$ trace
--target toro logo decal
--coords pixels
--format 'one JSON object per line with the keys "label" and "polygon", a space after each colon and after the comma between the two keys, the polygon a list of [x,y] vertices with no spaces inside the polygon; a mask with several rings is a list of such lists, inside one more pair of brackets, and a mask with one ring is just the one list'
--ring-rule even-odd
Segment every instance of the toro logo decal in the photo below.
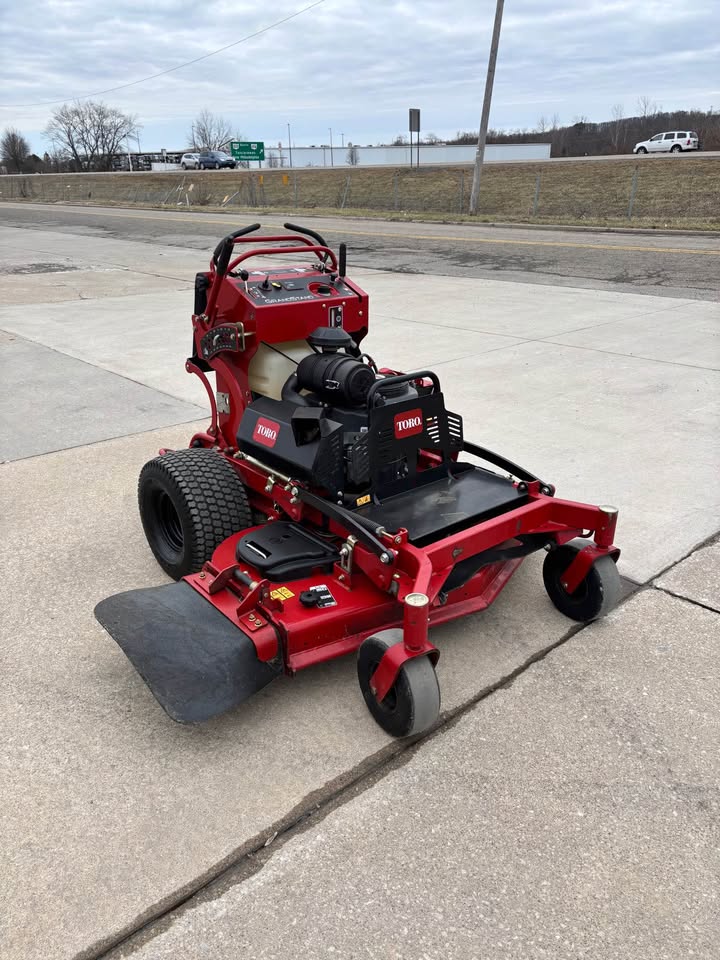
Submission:
{"label": "toro logo decal", "polygon": [[279,434],[280,426],[277,422],[264,418],[260,417],[255,426],[253,434],[253,440],[267,447],[274,447]]}
{"label": "toro logo decal", "polygon": [[403,439],[423,432],[423,421],[421,409],[417,408],[397,414],[394,419],[394,434],[396,439]]}

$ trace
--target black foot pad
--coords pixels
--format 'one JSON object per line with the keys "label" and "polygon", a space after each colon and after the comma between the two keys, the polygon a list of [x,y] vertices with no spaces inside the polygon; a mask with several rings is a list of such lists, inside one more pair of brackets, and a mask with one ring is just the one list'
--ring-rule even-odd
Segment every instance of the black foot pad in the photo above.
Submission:
{"label": "black foot pad", "polygon": [[282,673],[281,663],[268,664],[259,660],[252,640],[187,583],[179,582],[161,586],[124,592],[101,601],[94,610],[96,618],[118,644],[144,680],[159,703],[172,719],[182,723],[200,723],[237,706]]}

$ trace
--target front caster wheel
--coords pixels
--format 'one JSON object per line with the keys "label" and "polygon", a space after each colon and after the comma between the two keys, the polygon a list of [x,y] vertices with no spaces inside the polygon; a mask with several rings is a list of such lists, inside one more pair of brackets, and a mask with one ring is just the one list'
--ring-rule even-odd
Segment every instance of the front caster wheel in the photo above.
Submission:
{"label": "front caster wheel", "polygon": [[553,550],[546,555],[543,567],[543,579],[546,590],[555,607],[567,617],[580,622],[588,622],[606,615],[618,604],[621,593],[621,584],[616,565],[612,558],[606,555],[596,560],[585,578],[573,593],[569,593],[562,584],[564,574],[576,556],[580,552],[580,548],[572,544],[566,544]]}
{"label": "front caster wheel", "polygon": [[394,684],[382,702],[378,701],[370,688],[370,681],[386,650],[397,643],[402,643],[402,630],[388,630],[378,635],[367,638],[359,648],[357,666],[359,684],[367,706],[375,721],[389,734],[396,737],[404,737],[421,733],[433,725],[438,718],[440,706],[440,693],[435,669],[427,656],[420,656],[407,661],[400,670]]}

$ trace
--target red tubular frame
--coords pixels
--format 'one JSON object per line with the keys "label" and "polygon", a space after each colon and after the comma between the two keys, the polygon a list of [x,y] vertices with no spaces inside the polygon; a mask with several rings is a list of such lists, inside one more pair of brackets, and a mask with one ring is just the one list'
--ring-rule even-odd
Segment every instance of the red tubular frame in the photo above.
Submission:
{"label": "red tubular frame", "polygon": [[[238,584],[231,584],[235,600],[226,598],[227,589],[212,590],[212,577],[238,567],[233,551],[244,530],[223,543],[205,569],[206,578],[201,587],[197,574],[186,579],[247,632],[249,604],[263,623],[274,622],[283,636],[282,648],[285,670],[290,673],[356,650],[365,638],[383,629],[402,627],[404,641],[387,649],[370,682],[380,702],[391,689],[403,664],[417,656],[428,656],[435,665],[440,653],[428,639],[428,627],[489,607],[509,580],[523,559],[497,561],[479,570],[464,586],[441,598],[442,588],[455,563],[526,535],[543,533],[560,545],[594,531],[594,538],[578,554],[566,573],[567,589],[572,592],[572,578],[580,582],[598,558],[608,554],[616,560],[620,550],[612,543],[618,514],[611,508],[563,500],[539,492],[540,482],[528,483],[528,503],[421,548],[409,543],[405,529],[381,535],[393,562],[386,564],[358,542],[353,549],[353,573],[337,566],[329,580],[343,601],[335,615],[326,611],[321,615],[322,626],[333,638],[318,636],[312,615],[296,606],[286,610],[281,602],[272,601],[273,584],[261,584],[237,606]],[[292,495],[293,484],[277,480],[268,491],[268,475],[248,461],[230,459],[258,503],[272,501],[271,518],[284,516],[318,526],[323,518]],[[255,634],[260,659],[268,659],[268,650],[273,648],[266,634]],[[362,617],[366,624],[349,633],[343,610],[347,604],[353,623]],[[317,576],[290,585],[295,592],[306,589],[318,580]],[[347,530],[331,519],[328,532],[347,538]],[[428,603],[417,606],[407,602],[410,595],[426,595]],[[260,575],[249,569],[248,574],[260,582]]]}
{"label": "red tubular frame", "polygon": [[[431,603],[435,602],[446,578],[457,560],[463,556],[470,557],[522,535],[544,533],[551,534],[557,543],[564,543],[579,536],[586,530],[595,531],[594,541],[581,550],[566,572],[563,583],[569,592],[573,592],[587,574],[591,566],[600,556],[609,555],[617,559],[620,550],[612,544],[618,515],[614,508],[600,507],[548,497],[534,490],[531,501],[520,507],[419,549],[408,543],[403,545],[398,554],[398,562],[412,557],[415,573],[409,585],[401,581],[397,599],[407,599],[408,593],[426,593]],[[423,623],[413,618],[412,609],[405,603],[404,643],[387,651],[372,678],[372,684],[380,701],[392,687],[404,662],[413,657],[434,651],[436,658],[439,654],[427,639],[428,620]]]}
{"label": "red tubular frame", "polygon": [[[275,255],[313,252],[320,256],[320,254],[326,254],[331,258],[332,268],[335,272],[338,267],[337,259],[334,253],[330,248],[320,245],[308,245],[301,247],[282,247],[260,248],[248,250],[237,257],[229,264],[228,271],[232,270],[243,261],[258,256],[271,255]],[[239,238],[239,240],[247,239],[249,238]]]}
{"label": "red tubular frame", "polygon": [[277,235],[261,237],[244,235],[232,239],[233,245],[241,243],[268,243],[281,241],[285,243],[300,243],[301,246],[286,246],[269,248],[265,247],[253,249],[245,252],[231,261],[222,275],[217,272],[214,257],[210,262],[210,270],[211,284],[209,290],[204,318],[210,320],[214,319],[219,294],[223,279],[243,261],[258,256],[314,252],[320,261],[325,263],[328,256],[332,259],[332,270],[338,271],[338,262],[336,256],[331,249],[323,245],[316,244],[304,237],[297,235]]}

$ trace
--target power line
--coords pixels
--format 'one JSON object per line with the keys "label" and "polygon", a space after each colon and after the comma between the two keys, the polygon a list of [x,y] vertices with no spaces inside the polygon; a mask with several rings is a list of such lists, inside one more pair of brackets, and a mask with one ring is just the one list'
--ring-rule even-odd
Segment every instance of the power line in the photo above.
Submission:
{"label": "power line", "polygon": [[186,67],[200,62],[257,37],[299,16],[317,6],[325,2],[325,0],[317,0],[313,3],[251,34],[211,52],[147,77],[88,94],[72,96],[41,102],[21,104],[0,104],[1,108],[24,108],[44,106],[62,103],[72,100],[81,100],[110,93],[147,82]]}

